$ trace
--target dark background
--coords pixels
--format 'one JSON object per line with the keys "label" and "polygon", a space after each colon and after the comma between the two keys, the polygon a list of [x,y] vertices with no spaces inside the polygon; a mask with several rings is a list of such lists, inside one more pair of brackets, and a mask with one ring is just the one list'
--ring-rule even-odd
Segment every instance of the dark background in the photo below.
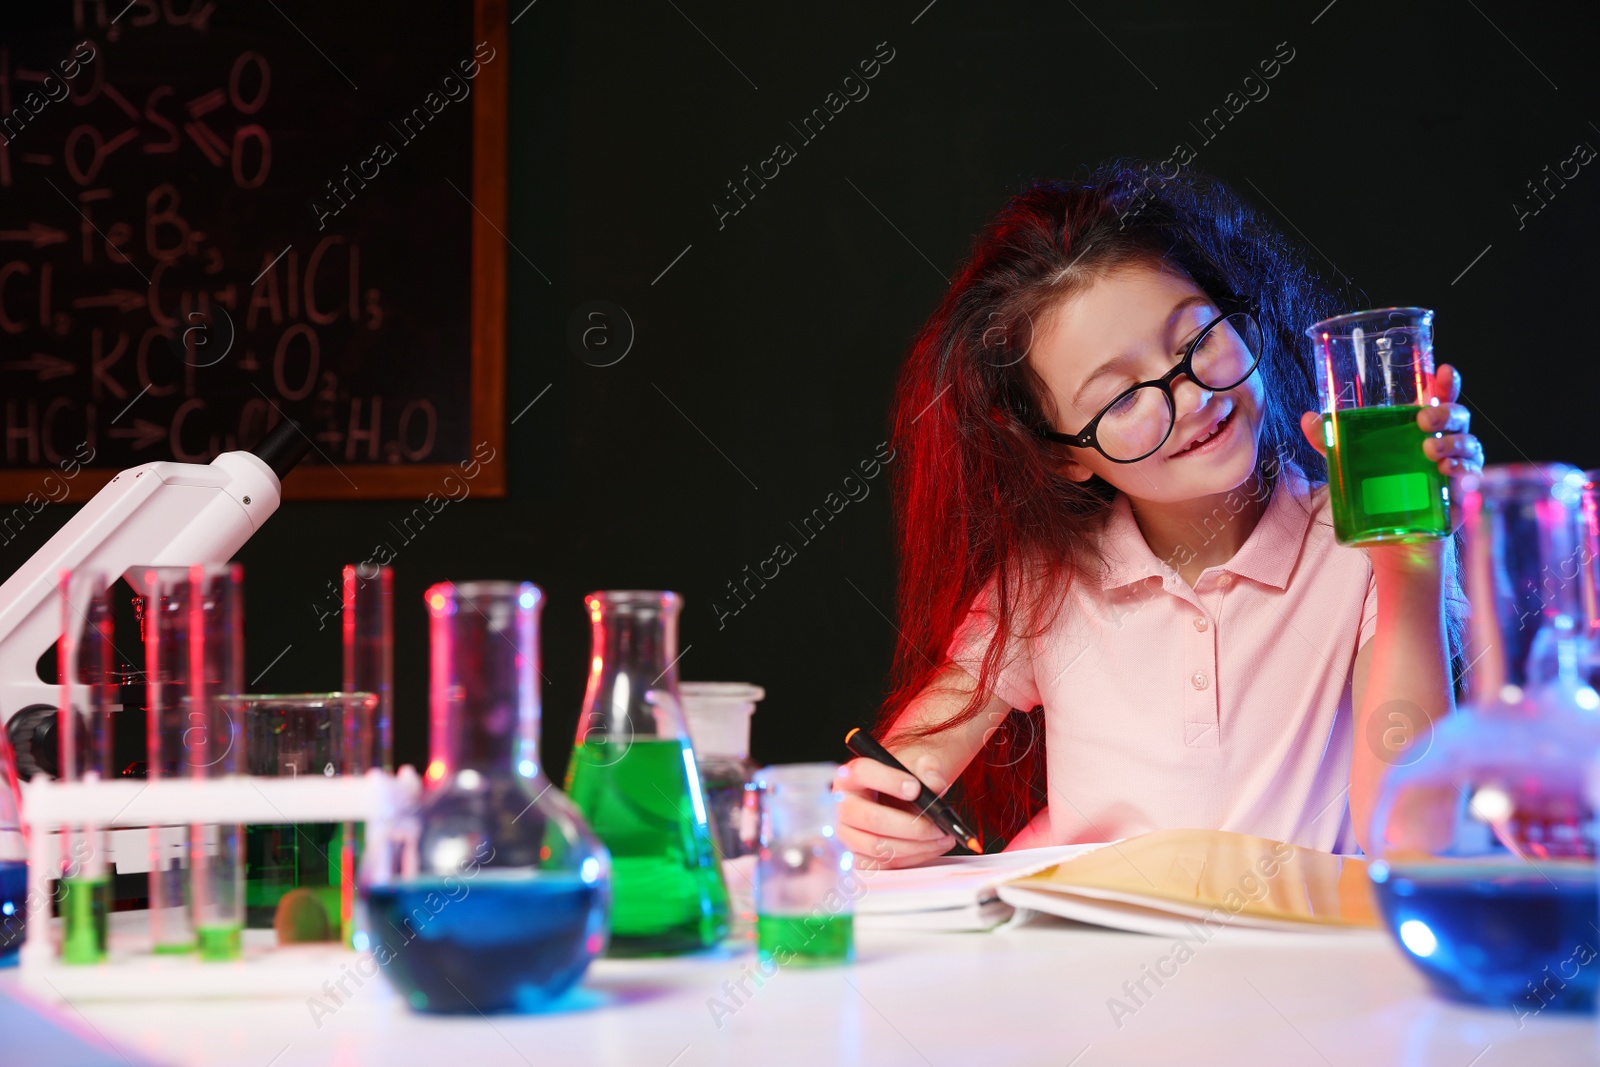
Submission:
{"label": "dark background", "polygon": [[[508,498],[452,504],[397,556],[397,757],[420,764],[426,751],[425,586],[441,578],[528,577],[544,587],[545,746],[552,774],[562,773],[585,678],[588,632],[581,597],[598,588],[672,588],[684,594],[682,677],[757,682],[769,691],[753,725],[758,760],[838,759],[846,727],[870,718],[884,686],[893,642],[893,568],[886,474],[807,545],[791,529],[883,442],[894,366],[987,217],[1024,184],[1120,153],[1165,159],[1181,139],[1199,149],[1193,167],[1222,177],[1307,245],[1307,256],[1359,306],[1414,303],[1437,308],[1437,353],[1464,370],[1465,394],[1492,462],[1562,460],[1594,467],[1591,246],[1600,231],[1600,160],[1588,165],[1520,228],[1514,202],[1537,207],[1524,185],[1600,137],[1593,56],[1595,14],[1491,0],[1443,3],[961,3],[957,0],[753,5],[697,0],[622,3],[512,0],[508,396]],[[256,690],[328,689],[339,682],[339,629],[317,615],[340,564],[365,558],[409,503],[289,503],[240,555],[248,573],[249,679]],[[593,367],[567,340],[573,311],[597,299],[625,308],[637,337],[620,363]],[[810,145],[789,130],[886,40],[895,57]],[[1295,56],[1209,145],[1192,128],[1282,43]],[[712,203],[784,139],[799,155],[720,231]],[[722,627],[712,604],[783,540],[799,555]],[[0,554],[7,573],[68,517],[53,507]]]}

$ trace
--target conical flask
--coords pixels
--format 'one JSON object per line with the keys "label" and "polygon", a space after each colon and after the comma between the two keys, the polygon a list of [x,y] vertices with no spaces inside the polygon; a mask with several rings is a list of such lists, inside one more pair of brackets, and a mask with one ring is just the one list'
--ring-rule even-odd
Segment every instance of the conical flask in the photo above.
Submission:
{"label": "conical flask", "polygon": [[592,593],[586,600],[592,626],[591,669],[565,788],[610,850],[613,862],[612,955],[653,955],[693,951],[714,945],[728,933],[728,898],[710,830],[700,777],[680,706],[676,672],[679,595],[664,591],[614,591]]}
{"label": "conical flask", "polygon": [[362,892],[366,907],[365,941],[386,973],[416,1011],[465,1013],[543,1010],[572,986],[605,945],[609,871],[606,851],[565,796],[545,778],[539,762],[538,610],[543,596],[535,585],[502,581],[435,584],[424,594],[430,617],[431,752],[420,809],[400,826],[383,862],[369,861]]}
{"label": "conical flask", "polygon": [[1596,826],[1588,779],[1600,745],[1600,698],[1582,674],[1590,657],[1584,569],[1591,561],[1584,545],[1580,500],[1585,480],[1575,468],[1554,464],[1488,467],[1477,490],[1466,495],[1463,576],[1471,608],[1466,651],[1468,696],[1460,710],[1437,727],[1431,738],[1392,758],[1374,811],[1372,877],[1385,920],[1407,956],[1447,997],[1507,1008],[1520,1018],[1545,1010],[1591,1009],[1600,977],[1596,956]]}

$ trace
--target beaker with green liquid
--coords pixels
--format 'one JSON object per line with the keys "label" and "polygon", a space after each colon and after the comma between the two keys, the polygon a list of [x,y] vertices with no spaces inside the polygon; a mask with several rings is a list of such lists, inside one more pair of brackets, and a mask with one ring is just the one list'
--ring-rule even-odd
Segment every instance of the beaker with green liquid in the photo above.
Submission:
{"label": "beaker with green liquid", "polygon": [[[248,928],[276,929],[280,943],[349,940],[352,933],[360,827],[353,823],[305,822],[285,824],[251,824],[245,829],[245,920]],[[245,694],[238,701],[245,742],[246,772],[252,776],[316,778],[365,774],[373,751],[372,732],[378,695],[362,691],[294,694]]]}
{"label": "beaker with green liquid", "polygon": [[607,591],[586,597],[592,628],[591,669],[565,789],[612,854],[611,956],[677,954],[712,947],[729,933],[729,901],[709,823],[703,787],[681,709],[676,672],[678,615],[683,602],[676,593],[665,591]]}
{"label": "beaker with green liquid", "polygon": [[1448,480],[1422,449],[1427,435],[1416,420],[1430,393],[1434,371],[1431,309],[1400,307],[1351,313],[1324,320],[1305,330],[1312,342],[1328,459],[1330,496],[1336,536],[1341,544],[1358,545],[1434,540],[1448,536],[1452,527]]}
{"label": "beaker with green liquid", "polygon": [[[112,761],[111,713],[118,700],[117,680],[113,672],[114,621],[108,576],[93,570],[64,571],[59,586],[63,622],[58,647],[60,689],[58,735],[60,775],[63,781],[84,782],[115,778]],[[112,909],[112,880],[104,828],[88,823],[63,827],[58,835],[61,849],[59,908],[62,921],[60,959],[67,964],[93,964],[107,960],[109,914]]]}

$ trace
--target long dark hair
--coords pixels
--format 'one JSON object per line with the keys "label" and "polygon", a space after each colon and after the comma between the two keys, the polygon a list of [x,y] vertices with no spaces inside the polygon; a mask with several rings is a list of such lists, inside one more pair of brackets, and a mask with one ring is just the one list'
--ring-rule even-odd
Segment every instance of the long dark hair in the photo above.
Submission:
{"label": "long dark hair", "polygon": [[[1268,485],[1287,459],[1315,483],[1327,480],[1325,461],[1304,439],[1298,417],[1318,404],[1304,327],[1334,312],[1333,296],[1282,232],[1213,178],[1181,172],[1168,179],[1151,165],[1117,160],[1074,180],[1039,182],[1012,198],[979,235],[967,260],[904,359],[893,403],[894,505],[900,561],[897,610],[901,621],[890,691],[879,713],[879,730],[891,730],[902,712],[949,663],[948,646],[979,591],[994,579],[998,620],[972,700],[944,722],[893,731],[898,740],[920,738],[971,720],[981,709],[1009,636],[1042,632],[1071,578],[1093,551],[1091,537],[1115,491],[1103,481],[1073,482],[1059,473],[1061,446],[1044,443],[1033,432],[1050,424],[1047,392],[1025,357],[1032,328],[1052,307],[1110,269],[1140,261],[1183,273],[1216,301],[1242,301],[1254,308],[1266,338],[1260,369],[1266,396],[1259,454],[1277,459],[1260,467]],[[1010,838],[1045,803],[1044,740],[1041,720],[1017,708],[957,782],[962,801],[985,840]]]}

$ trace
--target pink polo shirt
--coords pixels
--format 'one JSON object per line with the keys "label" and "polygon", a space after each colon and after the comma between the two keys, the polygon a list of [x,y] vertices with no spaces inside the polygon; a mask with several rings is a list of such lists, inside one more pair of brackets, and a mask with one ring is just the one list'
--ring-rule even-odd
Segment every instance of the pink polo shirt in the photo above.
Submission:
{"label": "pink polo shirt", "polygon": [[[1330,852],[1356,853],[1347,798],[1352,744],[1352,674],[1356,653],[1375,630],[1376,591],[1367,553],[1335,542],[1326,487],[1311,488],[1293,468],[1285,468],[1257,526],[1231,561],[1205,570],[1192,587],[1148,548],[1123,494],[1110,505],[1100,537],[1106,567],[1102,578],[1080,571],[1050,629],[1033,639],[1012,638],[992,691],[1018,709],[1041,709],[1047,746],[1048,804],[1007,849],[1117,839],[1163,828],[1210,828],[1252,834]],[[992,630],[992,580],[950,645],[953,661],[975,676]],[[1196,549],[1231,516],[1224,509],[1195,532]]]}

